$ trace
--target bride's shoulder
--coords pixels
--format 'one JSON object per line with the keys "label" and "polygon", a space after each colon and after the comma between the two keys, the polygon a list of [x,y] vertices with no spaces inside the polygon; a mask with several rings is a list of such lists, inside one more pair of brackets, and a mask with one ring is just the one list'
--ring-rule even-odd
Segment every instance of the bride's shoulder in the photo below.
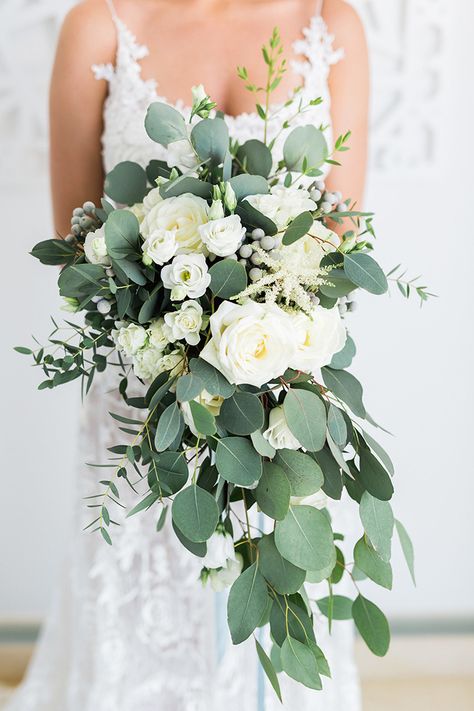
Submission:
{"label": "bride's shoulder", "polygon": [[339,45],[343,46],[346,50],[353,46],[365,45],[365,35],[363,23],[356,9],[348,2],[344,0],[325,0],[323,7],[323,17],[331,34],[335,36]]}
{"label": "bride's shoulder", "polygon": [[110,10],[105,0],[82,0],[67,13],[63,22],[60,35],[60,46],[75,47],[76,52],[82,56],[83,61],[90,61],[94,63],[104,63],[113,62],[115,55],[117,42],[116,29],[113,22]]}

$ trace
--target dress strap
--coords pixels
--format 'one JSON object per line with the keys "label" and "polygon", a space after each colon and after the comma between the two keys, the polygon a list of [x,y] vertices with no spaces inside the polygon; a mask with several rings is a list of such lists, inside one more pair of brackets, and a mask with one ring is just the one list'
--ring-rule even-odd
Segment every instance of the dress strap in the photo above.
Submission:
{"label": "dress strap", "polygon": [[113,20],[116,25],[120,22],[118,14],[117,14],[115,6],[113,0],[105,0],[111,14]]}
{"label": "dress strap", "polygon": [[[322,14],[324,2],[324,0],[316,0],[316,10],[315,15],[317,16],[321,16]],[[112,2],[112,0],[109,1]]]}

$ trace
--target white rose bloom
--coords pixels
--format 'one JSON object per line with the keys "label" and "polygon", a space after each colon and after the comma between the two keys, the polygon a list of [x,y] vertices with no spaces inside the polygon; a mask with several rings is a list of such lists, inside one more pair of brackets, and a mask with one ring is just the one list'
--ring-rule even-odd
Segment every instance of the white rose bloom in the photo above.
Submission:
{"label": "white rose bloom", "polygon": [[304,505],[311,506],[318,509],[322,509],[326,507],[328,503],[328,498],[321,488],[320,490],[315,493],[305,497],[290,497],[290,505]]}
{"label": "white rose bloom", "polygon": [[203,309],[197,301],[190,300],[183,303],[178,311],[166,313],[164,317],[165,325],[164,332],[170,342],[184,339],[189,345],[198,345],[200,338],[200,331],[202,323],[202,319]]}
{"label": "white rose bloom", "polygon": [[263,195],[252,195],[245,198],[250,204],[265,215],[275,223],[279,230],[286,228],[290,221],[305,211],[313,211],[317,209],[317,205],[310,197],[309,192],[305,189],[301,189],[294,187],[287,188],[280,185],[275,185],[271,190],[269,194]]}
{"label": "white rose bloom", "polygon": [[310,235],[306,235],[290,245],[278,247],[278,251],[281,256],[281,260],[287,269],[299,274],[318,270],[322,259],[325,255],[335,250],[334,241],[335,237],[337,246],[339,239],[337,234],[328,229],[318,221],[314,221],[311,233],[327,241],[322,243]]}
{"label": "white rose bloom", "polygon": [[143,200],[144,215],[146,214],[156,205],[163,200],[160,193],[159,186],[150,190]]}
{"label": "white rose bloom", "polygon": [[203,199],[189,193],[168,198],[158,202],[147,214],[141,225],[141,231],[144,238],[148,239],[156,230],[173,231],[178,245],[178,253],[185,253],[202,251],[203,247],[198,229],[200,225],[205,224],[208,220],[208,212],[209,208],[207,202]]}
{"label": "white rose bloom", "polygon": [[[219,414],[224,398],[216,395],[210,395],[205,389],[193,400],[195,401],[203,406],[216,418]],[[199,434],[195,426],[190,407],[189,402],[181,402],[181,408],[184,420],[195,436]]]}
{"label": "white rose bloom", "polygon": [[207,542],[207,551],[205,556],[202,560],[203,567],[211,569],[220,568],[225,566],[228,560],[234,560],[235,558],[234,543],[233,538],[228,532],[218,529],[213,533],[211,537]]}
{"label": "white rose bloom", "polygon": [[85,256],[88,261],[93,264],[98,264],[106,266],[111,266],[111,261],[108,255],[105,239],[105,225],[93,232],[89,232],[85,238],[84,247]]}
{"label": "white rose bloom", "polygon": [[226,567],[217,570],[211,569],[209,573],[209,578],[211,586],[214,592],[221,592],[227,588],[231,587],[235,581],[241,574],[243,567],[243,558],[240,554],[236,554],[235,560],[228,560]]}
{"label": "white rose bloom", "polygon": [[202,351],[200,356],[222,372],[229,382],[236,384],[244,383],[259,386],[284,373],[290,360],[294,357],[294,338],[292,320],[284,311],[274,304],[260,304],[252,301],[239,305],[224,300],[210,319],[210,326],[212,337]]}
{"label": "white rose bloom", "polygon": [[171,377],[178,375],[183,371],[185,363],[184,353],[180,350],[175,350],[169,354],[163,355],[163,351],[152,346],[149,346],[137,352],[133,359],[133,367],[136,375],[143,380],[148,381],[152,381],[162,372],[169,371]]}
{"label": "white rose bloom", "polygon": [[317,305],[313,310],[311,318],[302,312],[295,317],[293,324],[293,329],[296,346],[296,351],[288,364],[293,369],[316,375],[320,368],[330,363],[334,354],[338,353],[344,346],[347,334],[337,306],[331,309],[327,309]]}
{"label": "white rose bloom", "polygon": [[296,450],[301,448],[301,444],[292,433],[289,429],[284,411],[283,406],[279,406],[271,409],[269,416],[269,427],[263,432],[263,436],[274,449],[287,449]]}
{"label": "white rose bloom", "polygon": [[165,334],[165,324],[164,319],[160,317],[150,323],[148,330],[149,342],[152,346],[159,350],[164,350],[169,342],[168,338]]}
{"label": "white rose bloom", "polygon": [[172,265],[164,266],[161,272],[161,276],[164,287],[171,290],[171,300],[182,300],[187,297],[193,298],[197,298],[203,295],[210,283],[211,279],[205,258],[202,254],[190,254],[186,255],[179,255],[173,259]]}
{"label": "white rose bloom", "polygon": [[141,326],[133,323],[126,326],[121,326],[118,330],[113,332],[113,336],[118,348],[127,356],[133,356],[147,344],[147,331]]}
{"label": "white rose bloom", "polygon": [[230,215],[230,216],[212,220],[198,228],[203,243],[211,253],[221,257],[225,257],[229,256],[237,251],[245,237],[246,231],[238,215]]}
{"label": "white rose bloom", "polygon": [[153,381],[163,370],[161,367],[161,363],[163,354],[161,350],[149,345],[148,347],[142,349],[135,354],[133,358],[133,368],[137,377],[145,381]]}
{"label": "white rose bloom", "polygon": [[169,143],[167,147],[167,162],[170,167],[176,167],[184,173],[194,169],[199,165],[200,161],[189,139],[185,138]]}
{"label": "white rose bloom", "polygon": [[170,260],[176,254],[178,247],[175,235],[175,230],[165,230],[157,229],[152,232],[150,236],[146,239],[142,245],[142,250],[145,258],[145,262],[154,263],[161,266]]}

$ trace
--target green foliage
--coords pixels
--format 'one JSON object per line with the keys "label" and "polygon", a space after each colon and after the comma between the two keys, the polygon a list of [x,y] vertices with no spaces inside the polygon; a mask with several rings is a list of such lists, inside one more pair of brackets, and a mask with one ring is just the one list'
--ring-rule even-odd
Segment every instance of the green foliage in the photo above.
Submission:
{"label": "green foliage", "polygon": [[181,490],[187,482],[188,476],[188,468],[186,460],[182,452],[165,451],[158,455],[152,455],[152,460],[150,463],[148,475],[148,484],[153,491],[157,491],[160,495],[167,495],[174,494]]}
{"label": "green foliage", "polygon": [[131,206],[142,202],[147,190],[147,175],[144,169],[136,163],[129,161],[124,161],[117,164],[106,176],[104,186],[104,191],[106,195],[119,204]]}
{"label": "green foliage", "polygon": [[354,549],[354,561],[357,567],[367,575],[372,580],[379,585],[390,590],[392,589],[393,577],[391,565],[380,558],[372,546],[362,537],[357,543]]}
{"label": "green foliage", "polygon": [[197,431],[204,436],[211,436],[215,434],[216,430],[216,424],[214,416],[210,412],[209,410],[199,403],[193,400],[189,404],[194,424]]}
{"label": "green foliage", "polygon": [[297,640],[291,637],[287,637],[283,643],[281,650],[281,661],[283,669],[289,676],[309,688],[318,690],[322,689],[322,684],[318,669],[316,657],[308,646]]}
{"label": "green foliage", "polygon": [[216,501],[213,496],[203,489],[193,484],[192,484],[177,494],[173,501],[172,508],[172,515],[174,523],[183,534],[191,541],[197,543],[201,543],[207,541],[215,531],[219,516],[219,512]]}
{"label": "green foliage", "polygon": [[359,594],[352,606],[352,613],[357,629],[371,651],[378,656],[385,656],[389,648],[390,642],[390,629],[386,617],[376,605]]}
{"label": "green foliage", "polygon": [[102,281],[106,275],[102,266],[91,264],[72,264],[61,271],[58,281],[60,295],[64,297],[75,298],[81,301],[88,297],[89,299],[98,294],[104,288]]}
{"label": "green foliage", "polygon": [[334,547],[332,530],[327,518],[323,512],[310,506],[291,506],[288,513],[283,521],[277,521],[275,529],[275,543],[281,555],[298,567],[311,571],[321,569],[328,565],[334,556]]}
{"label": "green foliage", "polygon": [[391,555],[391,543],[394,525],[394,519],[392,510],[390,504],[386,501],[382,501],[365,492],[362,496],[360,504],[360,517],[366,533],[373,547],[383,561],[389,562]]}
{"label": "green foliage", "polygon": [[323,615],[333,620],[345,620],[352,619],[352,609],[353,601],[347,597],[339,595],[334,595],[326,597],[317,600],[317,604],[319,609]]}
{"label": "green foliage", "polygon": [[414,585],[416,585],[415,571],[414,562],[414,550],[412,542],[405,528],[401,522],[395,519],[395,524],[397,531],[404,556]]}
{"label": "green foliage", "polygon": [[255,640],[256,648],[259,660],[263,669],[279,700],[282,702],[282,698],[279,680],[271,660],[268,656],[263,648],[257,640]]}
{"label": "green foliage", "polygon": [[237,579],[232,586],[229,594],[227,610],[229,628],[233,643],[238,644],[246,640],[258,626],[266,609],[268,597],[266,583],[256,563],[252,563]]}
{"label": "green foliage", "polygon": [[229,482],[245,488],[253,489],[262,476],[262,461],[260,455],[256,452],[251,443],[248,439],[241,437],[225,437],[218,440],[216,452],[216,466],[219,473],[222,478]]}
{"label": "green foliage", "polygon": [[199,396],[204,388],[204,385],[200,378],[190,373],[191,374],[184,375],[179,378],[176,385],[176,396],[178,401],[185,402],[192,400]]}
{"label": "green foliage", "polygon": [[163,199],[174,197],[184,194],[189,193],[206,200],[210,198],[212,194],[212,184],[198,179],[194,177],[184,175],[171,180],[168,182],[161,185],[159,189]]}
{"label": "green foliage", "polygon": [[240,146],[237,154],[237,158],[243,170],[250,174],[257,175],[267,178],[271,172],[273,160],[271,152],[267,146],[261,141],[254,139],[250,139]]}
{"label": "green foliage", "polygon": [[76,259],[76,250],[75,246],[61,239],[49,239],[36,244],[31,251],[31,255],[39,260],[42,264],[49,265],[56,265],[71,264]]}
{"label": "green foliage", "polygon": [[335,370],[328,367],[322,368],[323,381],[327,388],[338,398],[348,405],[354,414],[360,417],[365,418],[366,412],[362,399],[363,391],[360,382],[351,374],[344,370]]}
{"label": "green foliage", "polygon": [[203,162],[208,162],[212,167],[223,163],[229,147],[229,135],[227,126],[225,122],[222,118],[207,118],[196,123],[191,132],[191,143],[199,158]]}
{"label": "green foliage", "polygon": [[379,295],[385,293],[388,288],[387,278],[382,270],[372,257],[367,254],[358,252],[344,255],[344,270],[348,278],[355,284],[373,294]]}
{"label": "green foliage", "polygon": [[236,195],[237,200],[239,201],[249,196],[253,195],[266,194],[269,190],[268,182],[264,177],[257,175],[241,174],[231,178],[229,182]]}
{"label": "green foliage", "polygon": [[247,286],[247,274],[244,266],[235,260],[229,259],[225,259],[215,263],[209,270],[211,281],[210,288],[213,294],[223,299],[228,299],[244,290]]}
{"label": "green foliage", "polygon": [[313,217],[310,212],[306,211],[294,218],[285,232],[283,236],[282,243],[289,246],[307,234],[313,225]]}
{"label": "green foliage", "polygon": [[325,442],[326,420],[326,412],[323,401],[314,393],[306,390],[291,388],[286,395],[283,404],[285,416],[290,430],[304,448],[312,452],[319,451],[323,447]]}
{"label": "green foliage", "polygon": [[156,431],[154,444],[158,452],[162,452],[169,448],[178,436],[184,424],[181,411],[177,402],[172,402],[163,412],[159,419]]}
{"label": "green foliage", "polygon": [[206,391],[211,395],[220,396],[224,398],[230,397],[235,391],[235,386],[229,383],[223,375],[219,371],[206,361],[200,358],[195,358],[190,361],[190,367],[192,374],[196,375],[202,382]]}
{"label": "green foliage", "polygon": [[352,338],[348,334],[343,349],[333,356],[329,367],[332,369],[343,370],[349,367],[352,363],[352,361],[356,354],[356,347],[354,342]]}
{"label": "green foliage", "polygon": [[362,447],[359,453],[360,457],[359,472],[358,476],[359,480],[365,489],[373,496],[384,501],[388,501],[392,498],[394,490],[390,476],[376,457],[366,448]]}
{"label": "green foliage", "polygon": [[[326,141],[322,132],[312,125],[297,126],[290,132],[285,141],[283,149],[284,161],[286,166],[290,171],[307,172],[308,169],[318,168],[326,161],[328,154],[328,149]],[[308,167],[304,170],[304,163]]]}
{"label": "green foliage", "polygon": [[305,580],[306,574],[304,570],[295,566],[284,558],[280,553],[277,548],[274,541],[274,533],[263,536],[258,542],[259,558],[259,565],[261,573],[274,589],[281,594],[289,594],[296,593],[302,586]]}
{"label": "green foliage", "polygon": [[237,205],[235,213],[239,215],[243,223],[247,226],[249,230],[253,230],[255,228],[261,228],[268,235],[275,235],[278,231],[276,224],[262,213],[245,200]]}
{"label": "green foliage", "polygon": [[181,113],[168,104],[160,102],[155,102],[150,105],[147,111],[145,122],[145,129],[151,139],[156,142],[166,147],[170,143],[187,138],[187,131],[185,121]]}
{"label": "green foliage", "polygon": [[264,420],[264,410],[260,400],[257,396],[247,392],[236,391],[230,398],[226,399],[222,405],[218,419],[219,423],[228,431],[233,434],[240,435],[248,435],[258,430],[263,426]]}
{"label": "green foliage", "polygon": [[282,449],[277,452],[274,462],[282,468],[290,484],[292,496],[303,497],[316,493],[322,486],[324,481],[323,473],[319,464],[307,454],[298,451]]}
{"label": "green foliage", "polygon": [[278,466],[270,462],[263,462],[263,473],[255,490],[254,495],[259,506],[262,511],[271,518],[275,520],[280,520],[284,519],[288,512],[290,500],[290,483],[283,470]]}
{"label": "green foliage", "polygon": [[139,242],[139,224],[137,219],[134,214],[127,210],[116,210],[110,214],[105,225],[105,239],[109,256],[113,259],[122,260],[137,253]]}

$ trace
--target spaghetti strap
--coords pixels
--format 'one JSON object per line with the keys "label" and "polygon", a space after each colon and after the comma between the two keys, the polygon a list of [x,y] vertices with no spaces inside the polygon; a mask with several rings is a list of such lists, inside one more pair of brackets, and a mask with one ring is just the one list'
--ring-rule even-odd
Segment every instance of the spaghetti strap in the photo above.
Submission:
{"label": "spaghetti strap", "polygon": [[322,14],[324,2],[324,0],[317,0],[316,5],[316,16],[321,16]]}
{"label": "spaghetti strap", "polygon": [[113,0],[105,0],[111,14],[113,20],[115,24],[118,24],[120,21],[118,14],[117,14],[115,6]]}

